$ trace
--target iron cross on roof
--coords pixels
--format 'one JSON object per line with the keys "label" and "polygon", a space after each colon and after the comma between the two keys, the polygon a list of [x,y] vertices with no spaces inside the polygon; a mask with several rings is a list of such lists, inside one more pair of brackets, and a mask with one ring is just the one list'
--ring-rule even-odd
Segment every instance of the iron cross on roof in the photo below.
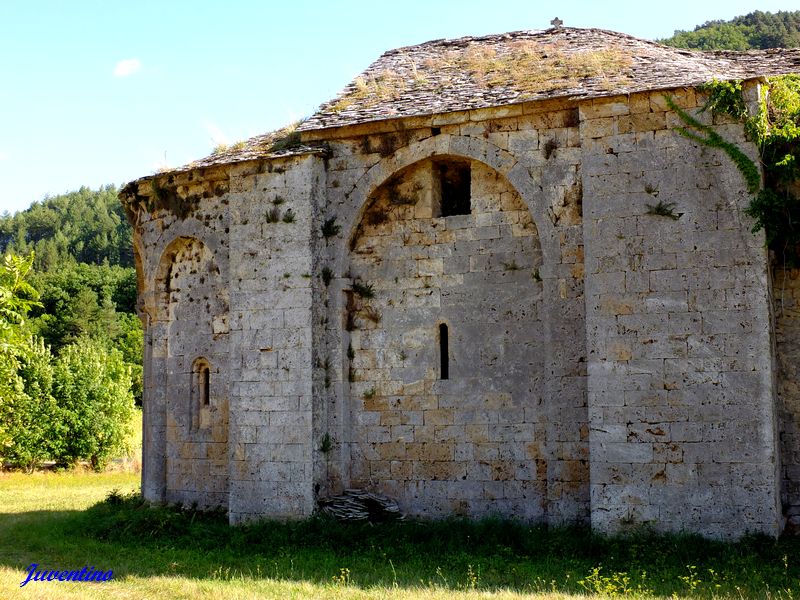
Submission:
{"label": "iron cross on roof", "polygon": [[550,22],[553,27],[553,28],[558,29],[563,25],[563,21],[561,20],[557,17],[556,17]]}

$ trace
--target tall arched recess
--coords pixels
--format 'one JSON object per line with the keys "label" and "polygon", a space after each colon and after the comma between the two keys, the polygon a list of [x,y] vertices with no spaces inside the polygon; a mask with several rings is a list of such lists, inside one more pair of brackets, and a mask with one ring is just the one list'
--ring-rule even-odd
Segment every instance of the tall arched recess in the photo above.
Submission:
{"label": "tall arched recess", "polygon": [[344,292],[343,341],[347,364],[350,413],[350,486],[374,489],[398,499],[404,511],[419,516],[510,514],[529,520],[545,520],[547,508],[547,466],[545,393],[545,324],[543,318],[542,251],[537,228],[523,199],[504,176],[481,161],[447,155],[422,159],[393,174],[371,194],[350,242],[347,264],[351,284]]}
{"label": "tall arched recess", "polygon": [[144,399],[146,412],[148,402],[163,407],[165,426],[164,468],[165,500],[204,507],[226,506],[228,487],[228,408],[229,402],[228,365],[228,295],[222,274],[211,250],[200,240],[190,237],[179,237],[167,246],[159,263],[156,284],[156,324],[167,343],[150,359],[156,385]]}

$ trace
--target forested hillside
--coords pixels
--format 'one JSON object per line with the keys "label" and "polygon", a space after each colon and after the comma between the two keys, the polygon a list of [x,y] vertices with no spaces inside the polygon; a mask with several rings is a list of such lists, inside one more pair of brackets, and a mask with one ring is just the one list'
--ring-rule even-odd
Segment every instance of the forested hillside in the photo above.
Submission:
{"label": "forested hillside", "polygon": [[80,263],[117,265],[125,267],[133,267],[132,240],[132,230],[125,217],[117,195],[119,190],[113,186],[106,186],[96,191],[84,187],[77,191],[47,198],[12,216],[7,214],[0,216],[0,251],[26,255],[33,249],[36,255],[34,267],[39,271],[62,267],[66,264]]}
{"label": "forested hillside", "polygon": [[115,186],[107,186],[96,191],[87,188],[43,200],[14,215],[5,214],[0,217],[0,254],[5,256],[0,267],[0,462],[29,468],[49,458],[63,464],[83,459],[101,467],[121,447],[135,400],[141,402],[143,339],[141,325],[135,313],[136,279],[132,254],[132,231],[122,211]]}
{"label": "forested hillside", "polygon": [[691,31],[676,30],[672,37],[658,41],[669,46],[703,50],[740,50],[800,47],[800,11],[781,11],[774,13],[755,11],[744,16],[740,16],[728,21],[718,20],[710,21],[696,27]]}

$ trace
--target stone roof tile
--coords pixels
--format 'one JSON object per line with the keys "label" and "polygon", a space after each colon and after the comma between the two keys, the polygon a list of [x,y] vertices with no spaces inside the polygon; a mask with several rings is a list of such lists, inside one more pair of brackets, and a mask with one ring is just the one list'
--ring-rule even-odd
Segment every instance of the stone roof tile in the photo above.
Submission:
{"label": "stone roof tile", "polygon": [[166,172],[173,173],[249,160],[325,151],[320,145],[299,142],[299,133],[389,119],[492,107],[551,98],[590,98],[697,85],[715,79],[745,79],[800,71],[800,49],[778,49],[744,52],[700,52],[673,48],[612,31],[558,27],[546,30],[522,31],[486,36],[436,40],[386,52],[343,90],[336,98],[322,105],[312,117],[300,124],[255,137],[220,150],[204,158]]}
{"label": "stone roof tile", "polygon": [[297,123],[283,128],[226,146],[221,146],[211,154],[205,157],[178,168],[170,169],[164,172],[176,173],[225,164],[265,158],[274,158],[314,152],[325,152],[325,147],[318,144],[309,144],[301,143],[297,127]]}
{"label": "stone roof tile", "polygon": [[741,52],[700,52],[674,48],[615,32],[599,29],[554,28],[546,30],[513,32],[504,34],[433,41],[386,52],[343,90],[337,98],[322,105],[316,113],[299,127],[300,131],[346,126],[371,121],[498,106],[557,97],[588,98],[697,85],[715,79],[743,79],[800,71],[800,49]]}

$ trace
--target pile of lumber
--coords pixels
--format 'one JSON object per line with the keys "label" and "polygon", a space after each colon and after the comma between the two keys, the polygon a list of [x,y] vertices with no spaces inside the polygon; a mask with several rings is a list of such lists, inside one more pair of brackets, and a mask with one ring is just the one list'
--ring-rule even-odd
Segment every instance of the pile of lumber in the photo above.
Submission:
{"label": "pile of lumber", "polygon": [[318,501],[320,512],[330,515],[340,521],[348,522],[353,521],[361,521],[378,522],[400,520],[405,518],[396,502],[384,496],[358,489],[346,489],[342,495],[323,498]]}

